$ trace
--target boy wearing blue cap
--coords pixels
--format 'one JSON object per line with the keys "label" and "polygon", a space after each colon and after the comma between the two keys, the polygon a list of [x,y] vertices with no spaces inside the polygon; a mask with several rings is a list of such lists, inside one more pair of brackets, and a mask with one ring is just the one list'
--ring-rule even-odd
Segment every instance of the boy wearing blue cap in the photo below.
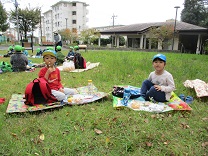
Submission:
{"label": "boy wearing blue cap", "polygon": [[147,101],[153,100],[159,102],[166,102],[170,100],[171,94],[172,91],[175,90],[175,85],[173,77],[169,72],[165,70],[166,60],[166,56],[162,54],[158,54],[154,56],[152,60],[153,61],[152,63],[155,70],[156,71],[151,72],[149,75],[148,79],[143,81],[141,89],[141,94],[143,98]]}
{"label": "boy wearing blue cap", "polygon": [[66,57],[69,61],[70,59],[73,60],[75,53],[74,54],[74,49],[71,45],[69,48],[69,51]]}
{"label": "boy wearing blue cap", "polygon": [[72,89],[63,87],[62,83],[61,82],[60,70],[57,68],[56,68],[55,64],[57,59],[57,55],[56,51],[52,50],[47,50],[42,53],[43,58],[43,62],[44,61],[46,66],[42,68],[41,69],[39,73],[39,78],[43,78],[48,82],[49,86],[51,89],[52,94],[56,97],[58,101],[61,101],[65,99],[70,95],[76,94],[78,92],[74,89]]}

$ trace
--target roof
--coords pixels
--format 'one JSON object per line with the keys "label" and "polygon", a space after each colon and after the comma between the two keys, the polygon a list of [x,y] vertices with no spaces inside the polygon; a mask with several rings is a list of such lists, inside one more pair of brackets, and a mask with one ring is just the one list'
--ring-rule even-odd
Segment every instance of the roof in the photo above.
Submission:
{"label": "roof", "polygon": [[[146,32],[149,28],[154,27],[159,27],[165,25],[175,25],[175,21],[170,21],[166,22],[162,22],[148,23],[144,23],[128,25],[114,28],[105,30],[100,32],[100,33],[104,35],[105,34],[128,34],[140,34]],[[198,32],[200,32],[198,31],[207,33],[207,28],[202,27],[187,23],[183,22],[176,21],[176,31],[183,32],[191,31],[192,32],[196,31]]]}
{"label": "roof", "polygon": [[82,3],[86,6],[89,6],[87,3],[78,1],[70,1],[72,2],[64,0],[61,0],[51,6],[52,7],[54,7],[60,4],[65,3],[71,4],[74,3]]}

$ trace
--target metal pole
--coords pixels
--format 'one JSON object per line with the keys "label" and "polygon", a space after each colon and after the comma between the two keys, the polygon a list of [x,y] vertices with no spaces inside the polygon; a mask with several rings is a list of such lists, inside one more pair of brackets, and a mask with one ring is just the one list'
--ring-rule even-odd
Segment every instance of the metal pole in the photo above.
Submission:
{"label": "metal pole", "polygon": [[67,22],[68,18],[64,18],[66,19],[66,30],[67,28]]}
{"label": "metal pole", "polygon": [[173,36],[172,47],[172,51],[174,48],[174,42],[175,34],[176,26],[177,14],[178,8],[181,8],[178,6],[173,7],[176,8],[176,13],[175,20],[174,29]]}
{"label": "metal pole", "polygon": [[40,36],[41,34],[40,40],[42,46],[42,24],[41,11],[41,6],[40,9]]}
{"label": "metal pole", "polygon": [[[114,23],[116,17],[118,17],[113,14],[112,18],[113,20],[113,29],[114,27]],[[112,48],[114,45],[114,36],[112,34]]]}
{"label": "metal pole", "polygon": [[16,18],[17,26],[17,30],[18,42],[19,44],[19,24],[18,11],[18,4],[17,0],[15,0],[15,5],[14,3],[16,10]]}
{"label": "metal pole", "polygon": [[113,26],[114,28],[114,23],[116,17],[118,17],[113,14],[112,18],[113,20]]}

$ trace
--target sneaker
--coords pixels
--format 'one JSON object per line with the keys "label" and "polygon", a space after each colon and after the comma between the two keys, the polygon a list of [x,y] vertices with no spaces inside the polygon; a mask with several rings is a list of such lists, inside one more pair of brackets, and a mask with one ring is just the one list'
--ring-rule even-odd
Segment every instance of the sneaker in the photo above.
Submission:
{"label": "sneaker", "polygon": [[188,96],[185,98],[185,102],[188,104],[192,104],[194,99],[193,98],[192,96]]}
{"label": "sneaker", "polygon": [[182,100],[185,101],[185,95],[184,94],[180,94],[178,97]]}

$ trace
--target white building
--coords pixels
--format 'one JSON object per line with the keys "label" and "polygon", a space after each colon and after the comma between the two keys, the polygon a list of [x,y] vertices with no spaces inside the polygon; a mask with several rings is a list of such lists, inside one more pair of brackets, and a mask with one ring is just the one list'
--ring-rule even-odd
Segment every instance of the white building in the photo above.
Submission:
{"label": "white building", "polygon": [[43,13],[43,15],[41,18],[41,23],[39,35],[41,37],[42,35],[42,40],[40,39],[40,43],[42,41],[52,42],[54,41],[53,34],[54,31],[57,31],[65,29],[69,29],[73,32],[77,32],[79,35],[82,30],[89,28],[87,26],[88,19],[87,17],[88,13],[87,6],[90,6],[84,2],[75,1],[69,2],[71,1],[62,1],[62,0],[51,6],[51,9]]}

